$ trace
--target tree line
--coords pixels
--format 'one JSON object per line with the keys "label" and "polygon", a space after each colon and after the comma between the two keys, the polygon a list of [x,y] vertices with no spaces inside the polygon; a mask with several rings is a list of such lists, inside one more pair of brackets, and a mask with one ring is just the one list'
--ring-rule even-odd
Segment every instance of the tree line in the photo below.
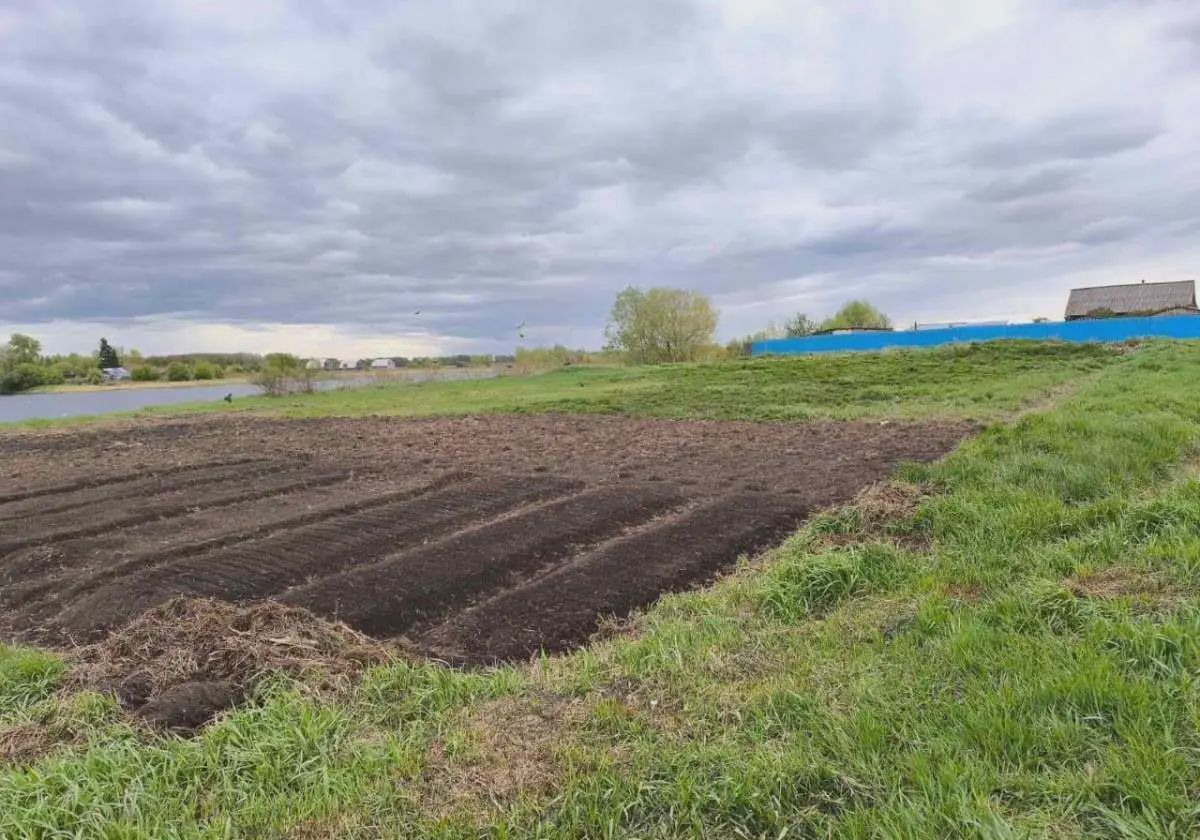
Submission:
{"label": "tree line", "polygon": [[780,328],[770,322],[764,330],[728,342],[723,348],[716,346],[717,313],[708,297],[694,291],[664,288],[653,288],[645,291],[631,287],[620,292],[611,311],[606,329],[607,347],[622,353],[629,362],[640,364],[692,361],[708,358],[749,355],[752,343],[766,339],[796,337],[843,329],[891,329],[891,319],[864,299],[849,301],[830,317],[818,322],[801,313],[790,316]]}
{"label": "tree line", "polygon": [[[600,360],[645,364],[696,361],[708,358],[748,355],[753,342],[775,338],[800,337],[820,332],[850,328],[889,329],[893,322],[867,300],[851,300],[831,316],[818,322],[799,312],[777,326],[770,322],[764,329],[719,346],[716,342],[717,312],[710,299],[697,291],[657,287],[645,290],[629,287],[618,294],[607,321],[605,353]],[[25,334],[14,334],[0,349],[0,394],[9,394],[41,386],[69,383],[98,384],[105,380],[105,370],[127,367],[133,381],[167,381],[212,380],[231,375],[251,375],[265,382],[267,391],[285,388],[311,389],[312,375],[296,373],[311,366],[292,354],[259,355],[242,353],[144,356],[136,350],[124,351],[101,338],[96,353],[43,356],[40,342]],[[518,348],[512,356],[456,355],[437,357],[390,357],[396,367],[466,366],[505,363],[526,371],[595,361],[597,354],[558,346],[551,348]],[[370,369],[373,359],[358,359],[355,368]],[[324,367],[340,368],[339,360],[324,360]]]}
{"label": "tree line", "polygon": [[144,356],[135,349],[126,350],[112,345],[102,337],[96,351],[90,354],[71,354],[43,355],[41,342],[31,336],[17,333],[10,336],[8,342],[0,346],[0,394],[12,394],[38,387],[68,384],[99,384],[106,380],[105,372],[125,367],[134,381],[173,381],[210,380],[255,372],[261,369],[264,358],[256,354],[236,353],[203,353],[182,355]]}

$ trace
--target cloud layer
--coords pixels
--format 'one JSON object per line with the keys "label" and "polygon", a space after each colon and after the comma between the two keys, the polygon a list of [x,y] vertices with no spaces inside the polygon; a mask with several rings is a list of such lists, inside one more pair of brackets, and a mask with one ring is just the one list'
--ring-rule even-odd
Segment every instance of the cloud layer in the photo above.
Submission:
{"label": "cloud layer", "polygon": [[304,353],[391,343],[398,349],[506,349],[517,341],[515,324],[529,322],[528,341],[597,344],[611,298],[628,283],[688,286],[711,294],[723,311],[722,334],[733,335],[800,309],[820,316],[849,296],[869,296],[902,321],[1058,315],[1072,283],[1194,277],[1200,252],[1200,16],[1188,2],[1049,2],[816,4],[618,0],[611,2],[206,2],[0,2],[0,322],[54,336],[82,323],[106,325],[165,350],[262,334],[267,324]]}

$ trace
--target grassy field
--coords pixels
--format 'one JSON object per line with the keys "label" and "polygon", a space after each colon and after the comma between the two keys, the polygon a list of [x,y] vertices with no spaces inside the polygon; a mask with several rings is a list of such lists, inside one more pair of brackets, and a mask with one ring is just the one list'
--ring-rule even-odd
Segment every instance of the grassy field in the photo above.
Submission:
{"label": "grassy field", "polygon": [[[487,380],[409,384],[396,383],[278,398],[256,397],[236,399],[232,405],[221,402],[165,406],[112,417],[155,416],[220,412],[252,412],[291,417],[387,415],[412,416],[546,412],[621,413],[652,417],[784,421],[822,419],[942,417],[992,419],[1035,406],[1120,360],[1120,354],[1100,345],[1040,345],[1023,341],[941,349],[774,359],[752,359],[703,364],[621,368],[575,367],[538,375],[501,377]],[[11,424],[38,427],[95,421],[93,417]]]}
{"label": "grassy field", "polygon": [[[153,737],[131,728],[110,698],[63,690],[64,665],[32,650],[0,650],[0,746],[41,740],[42,757],[0,770],[0,834],[9,837],[436,837],[1191,838],[1200,828],[1200,469],[1200,345],[1156,344],[1122,357],[1098,350],[1031,347],[739,364],[645,372],[555,374],[544,406],[582,410],[571,378],[608,388],[593,407],[671,416],[994,416],[1017,410],[938,464],[906,469],[892,505],[864,504],[821,516],[782,546],[709,590],[669,597],[622,632],[574,655],[525,667],[466,674],[435,664],[387,664],[331,694],[281,680],[193,740]],[[327,405],[349,413],[378,411],[366,393],[332,395]],[[522,402],[522,383],[501,381],[482,411]],[[287,413],[317,412],[322,397],[288,404]],[[903,487],[929,493],[910,507]],[[444,410],[468,410],[460,393]]]}

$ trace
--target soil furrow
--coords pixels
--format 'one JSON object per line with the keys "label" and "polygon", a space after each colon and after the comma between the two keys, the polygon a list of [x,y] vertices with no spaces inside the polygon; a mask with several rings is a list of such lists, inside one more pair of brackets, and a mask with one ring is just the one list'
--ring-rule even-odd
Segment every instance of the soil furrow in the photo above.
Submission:
{"label": "soil furrow", "polygon": [[604,616],[624,617],[634,610],[649,605],[662,593],[700,584],[734,563],[739,556],[770,546],[794,529],[805,513],[789,500],[759,496],[741,496],[720,500],[607,543],[548,573],[456,614],[426,634],[421,644],[440,658],[471,664],[487,664],[508,660],[522,660],[539,651],[559,652],[579,645],[595,632]]}
{"label": "soil furrow", "polygon": [[[194,541],[168,542],[173,535],[166,530],[180,525],[185,532],[198,530],[191,522],[162,523],[157,521],[139,525],[141,551],[114,553],[105,543],[113,541],[95,538],[68,542],[50,556],[36,550],[26,556],[13,555],[5,566],[0,567],[0,580],[21,579],[0,588],[0,606],[22,609],[27,614],[45,618],[55,610],[35,610],[33,606],[50,594],[60,603],[68,603],[112,580],[176,560],[330,520],[336,521],[351,514],[396,503],[468,479],[463,473],[451,473],[422,484],[412,484],[398,491],[394,482],[382,491],[373,483],[363,488],[351,483],[348,491],[375,494],[312,509],[306,499],[331,487],[306,485],[295,492],[252,500],[235,511],[236,517],[222,515],[213,525],[223,529],[231,518],[235,522],[256,519],[261,523],[253,527],[219,531]],[[293,498],[296,509],[311,508],[301,515],[279,512],[281,499]],[[122,532],[126,538],[118,542],[118,546],[139,545],[130,532]],[[187,520],[214,518],[207,510],[188,514]],[[79,562],[92,562],[89,568],[71,570],[72,558]],[[72,571],[68,581],[55,580]]]}
{"label": "soil furrow", "polygon": [[155,496],[227,481],[253,479],[267,468],[267,462],[255,461],[242,464],[223,464],[177,472],[165,477],[151,476],[133,478],[120,484],[89,488],[62,495],[75,497],[47,503],[44,496],[5,506],[0,512],[0,522],[20,519],[32,521],[68,511],[75,511],[92,506],[109,506],[114,502]]}
{"label": "soil furrow", "polygon": [[288,592],[281,600],[343,621],[364,632],[380,636],[397,635],[497,589],[516,584],[572,557],[579,549],[599,542],[687,501],[673,489],[657,487],[619,487],[589,491],[448,539],[395,555],[379,563],[349,571]]}
{"label": "soil furrow", "polygon": [[247,488],[233,491],[221,490],[211,495],[190,496],[182,500],[165,503],[146,503],[135,513],[100,520],[92,519],[87,525],[69,526],[47,532],[39,532],[0,541],[0,558],[22,548],[59,543],[66,540],[100,534],[110,530],[125,528],[154,520],[180,517],[195,509],[227,506],[239,502],[287,492],[304,487],[335,483],[346,480],[350,474],[343,472],[312,475],[301,472],[298,478],[289,474],[256,482]]}
{"label": "soil furrow", "polygon": [[576,485],[553,478],[527,479],[493,475],[465,482],[410,499],[348,515],[339,519],[288,530],[266,538],[175,561],[111,582],[73,603],[54,624],[73,638],[88,638],[128,617],[179,595],[219,597],[233,602],[271,597],[292,586],[380,559],[398,550],[465,527],[476,519],[576,489]]}
{"label": "soil furrow", "polygon": [[134,475],[125,474],[89,477],[66,483],[51,485],[10,493],[0,494],[0,505],[4,505],[47,496],[64,494],[88,489],[144,479],[150,476],[163,477],[185,472],[221,466],[235,466],[264,461],[262,458],[253,457],[213,463],[186,464],[173,467],[156,468],[145,473]]}

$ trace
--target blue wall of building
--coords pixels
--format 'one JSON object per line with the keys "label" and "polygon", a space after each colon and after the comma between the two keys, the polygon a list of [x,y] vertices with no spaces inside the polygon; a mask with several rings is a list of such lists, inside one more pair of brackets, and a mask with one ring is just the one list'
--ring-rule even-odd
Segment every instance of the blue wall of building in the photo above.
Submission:
{"label": "blue wall of building", "polygon": [[767,340],[753,343],[752,355],[777,354],[799,354],[848,351],[873,351],[897,347],[929,347],[958,342],[977,342],[1001,339],[1052,340],[1074,342],[1117,342],[1138,338],[1160,337],[1182,339],[1200,339],[1200,315],[1171,316],[1086,320],[1006,325],[970,326],[914,331],[861,333]]}

